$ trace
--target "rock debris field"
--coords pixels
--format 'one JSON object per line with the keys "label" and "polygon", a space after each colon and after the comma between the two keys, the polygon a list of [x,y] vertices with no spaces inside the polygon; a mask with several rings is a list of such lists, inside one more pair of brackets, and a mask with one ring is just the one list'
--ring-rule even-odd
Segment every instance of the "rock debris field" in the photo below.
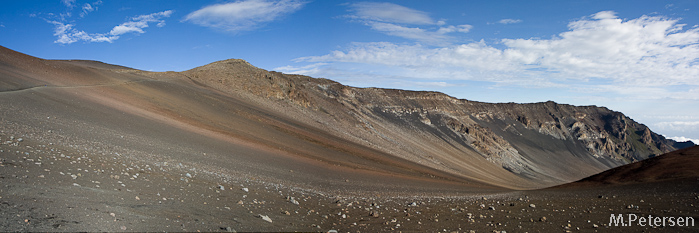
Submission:
{"label": "rock debris field", "polygon": [[412,196],[408,193],[398,196],[373,194],[344,196],[299,189],[249,177],[234,177],[176,162],[158,162],[118,152],[114,149],[45,142],[49,138],[31,134],[11,134],[10,124],[4,124],[0,136],[0,231],[237,231],[308,231],[327,232],[333,230],[340,232],[417,231],[460,232],[616,232],[642,230],[677,232],[694,232],[697,227],[643,227],[639,226],[623,227],[609,226],[609,214],[626,214],[670,216],[689,216],[699,219],[699,195],[696,191],[696,180],[687,180],[666,184],[556,189],[533,191],[517,191],[457,196],[452,195]]}

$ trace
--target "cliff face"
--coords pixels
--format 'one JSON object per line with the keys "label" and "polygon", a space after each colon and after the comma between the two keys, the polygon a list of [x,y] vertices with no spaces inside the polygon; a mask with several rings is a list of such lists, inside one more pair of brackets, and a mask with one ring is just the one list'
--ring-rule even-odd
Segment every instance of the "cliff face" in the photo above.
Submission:
{"label": "cliff face", "polygon": [[262,101],[271,101],[289,115],[301,114],[305,122],[316,127],[327,129],[340,137],[373,147],[391,154],[433,167],[458,173],[460,169],[468,168],[468,160],[478,157],[519,176],[544,181],[547,185],[578,179],[607,169],[686,147],[653,132],[647,127],[622,114],[603,107],[589,106],[573,106],[551,102],[524,104],[504,103],[500,104],[484,103],[458,99],[439,93],[370,88],[353,88],[328,80],[270,72],[255,68],[241,60],[227,60],[184,72],[191,80],[224,92]]}

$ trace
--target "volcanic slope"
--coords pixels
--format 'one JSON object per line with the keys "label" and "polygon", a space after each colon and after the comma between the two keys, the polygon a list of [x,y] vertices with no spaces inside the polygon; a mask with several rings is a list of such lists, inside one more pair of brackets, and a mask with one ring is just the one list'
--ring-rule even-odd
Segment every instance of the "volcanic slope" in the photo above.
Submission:
{"label": "volcanic slope", "polygon": [[[696,179],[626,186],[516,191],[552,186],[580,179],[614,167],[692,145],[667,140],[618,112],[594,106],[577,107],[550,102],[530,104],[494,104],[455,99],[441,93],[350,87],[328,80],[264,71],[241,60],[224,60],[183,72],[148,72],[94,61],[41,59],[0,47],[0,231],[311,231],[328,230],[373,232],[405,230],[422,231],[511,231],[548,232],[576,228],[593,231],[605,227],[609,214],[626,209],[631,200],[644,211],[697,216]],[[599,199],[600,194],[629,198]],[[692,227],[672,230],[693,231]]]}
{"label": "volcanic slope", "polygon": [[558,186],[555,188],[564,187],[606,186],[611,185],[626,185],[661,182],[671,183],[680,180],[690,180],[696,182],[699,178],[699,149],[699,145],[687,148],[681,149],[641,161],[614,168],[603,172],[580,180],[575,182]]}
{"label": "volcanic slope", "polygon": [[550,102],[530,104],[493,104],[456,99],[441,93],[350,87],[328,80],[266,71],[255,67],[242,60],[224,60],[183,72],[147,72],[93,61],[43,60],[0,47],[0,103],[3,126],[25,128],[43,137],[56,137],[81,143],[87,147],[111,148],[111,153],[126,153],[143,160],[189,163],[194,167],[205,165],[216,171],[234,171],[274,182],[291,184],[324,192],[361,191],[395,191],[430,192],[435,190],[452,192],[539,188],[573,181],[627,163],[674,150],[682,145],[656,134],[620,113],[596,106],[577,107]]}

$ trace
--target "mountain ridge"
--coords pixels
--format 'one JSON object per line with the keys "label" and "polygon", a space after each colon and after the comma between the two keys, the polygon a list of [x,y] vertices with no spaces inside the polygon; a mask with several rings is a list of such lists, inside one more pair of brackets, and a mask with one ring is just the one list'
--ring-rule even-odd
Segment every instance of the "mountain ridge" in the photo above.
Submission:
{"label": "mountain ridge", "polygon": [[[372,104],[372,100],[363,100],[368,96],[386,96],[401,99],[430,101],[431,100],[445,101],[457,105],[469,105],[484,108],[495,106],[500,109],[499,114],[504,113],[509,116],[496,116],[502,118],[510,117],[529,128],[534,129],[559,139],[576,137],[580,140],[587,140],[586,145],[595,156],[609,155],[634,161],[640,160],[674,149],[677,144],[661,136],[651,132],[645,125],[639,124],[619,112],[612,111],[605,107],[589,106],[575,106],[555,103],[551,101],[527,104],[501,103],[494,104],[455,98],[439,92],[410,91],[395,89],[367,88],[358,88],[346,86],[335,82],[317,81],[318,79],[299,78],[300,82],[291,82],[292,79],[284,79],[285,75],[280,73],[257,70],[257,72],[266,72],[263,76],[271,81],[273,77],[278,79],[279,88],[268,87],[257,89],[258,92],[281,99],[287,98],[308,107],[318,105],[318,103],[310,100],[308,96],[296,93],[299,86],[319,91],[327,97],[334,99],[345,97],[356,98],[358,103],[354,106],[363,104],[371,108],[375,106],[383,106],[382,111],[395,113],[387,103]],[[609,123],[603,125],[606,135],[591,135],[585,124],[578,122],[566,124],[570,129],[563,129],[558,120],[558,116],[553,115],[559,108],[596,109],[607,113],[603,116],[610,119],[600,119]],[[519,106],[525,106],[533,108],[544,108],[553,116],[553,121],[531,121],[532,115],[526,116],[520,115],[510,110]],[[644,145],[654,144],[646,148],[636,148],[640,145],[635,145],[637,136],[642,138]],[[210,85],[221,90],[230,90],[236,88],[224,85]],[[487,111],[481,111],[484,115],[477,115],[476,118],[493,118],[492,114],[488,115]],[[196,77],[197,68],[189,71]],[[414,109],[399,109],[403,111],[421,111]],[[575,116],[583,119],[585,113],[574,113],[583,115]],[[637,150],[641,149],[641,153],[632,151],[632,146]],[[226,63],[213,63],[207,66],[213,66]],[[242,83],[250,83],[253,81],[249,79]],[[431,107],[421,107],[423,111]],[[315,84],[318,88],[308,87]],[[247,91],[252,87],[245,86]],[[643,131],[642,135],[635,131]],[[590,140],[602,138],[606,140]],[[401,104],[392,106],[406,106]],[[454,111],[447,111],[447,113],[454,113]],[[628,141],[627,137],[634,137]],[[618,145],[623,148],[617,150]],[[635,132],[626,132],[632,129]],[[453,128],[461,126],[452,125]],[[457,124],[452,120],[452,124]]]}
{"label": "mountain ridge", "polygon": [[[146,115],[152,120],[198,132],[206,137],[214,133],[220,138],[234,138],[261,148],[300,159],[316,161],[322,164],[410,177],[434,177],[452,182],[480,183],[513,189],[528,189],[546,187],[576,180],[618,166],[676,149],[679,144],[654,133],[647,128],[622,114],[603,107],[558,104],[552,101],[528,104],[502,103],[495,104],[458,99],[442,93],[391,89],[350,87],[331,80],[286,74],[260,69],[241,59],[228,59],[181,72],[148,72],[91,61],[49,60],[35,58],[3,48],[0,52],[0,84],[11,83],[8,87],[45,85],[62,86],[86,86],[100,84],[111,84],[84,88],[84,92],[96,98],[81,100],[132,114],[138,119]],[[59,99],[81,93],[52,94]],[[199,148],[182,140],[183,145]]]}

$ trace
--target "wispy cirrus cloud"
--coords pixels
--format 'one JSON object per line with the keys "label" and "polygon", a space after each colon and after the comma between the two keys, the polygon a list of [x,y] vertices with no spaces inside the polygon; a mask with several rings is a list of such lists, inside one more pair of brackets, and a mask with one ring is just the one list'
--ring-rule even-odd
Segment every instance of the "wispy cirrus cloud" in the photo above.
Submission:
{"label": "wispy cirrus cloud", "polygon": [[428,13],[391,3],[365,2],[360,2],[349,5],[349,10],[351,13],[348,17],[355,19],[389,23],[395,23],[419,25],[445,24],[443,21],[437,21],[431,18]]}
{"label": "wispy cirrus cloud", "polygon": [[133,17],[128,21],[113,27],[111,31],[107,33],[88,33],[84,31],[76,29],[74,24],[66,23],[54,20],[48,22],[54,25],[54,35],[58,39],[53,43],[70,44],[81,41],[88,42],[108,42],[110,43],[120,38],[121,35],[128,33],[133,33],[140,34],[145,33],[144,29],[148,27],[152,23],[156,23],[156,27],[162,27],[166,24],[163,18],[169,17],[173,12],[172,10]]}
{"label": "wispy cirrus cloud", "polygon": [[457,32],[466,33],[470,31],[472,27],[471,25],[446,25],[446,21],[433,19],[428,13],[392,3],[363,2],[355,3],[349,5],[348,10],[350,14],[345,16],[352,20],[363,23],[372,29],[383,33],[389,35],[410,39],[432,45],[445,45],[450,43],[454,38],[449,33]]}
{"label": "wispy cirrus cloud", "polygon": [[202,26],[209,27],[230,32],[237,32],[253,30],[265,24],[297,11],[305,5],[305,2],[296,0],[281,0],[277,1],[261,0],[243,0],[229,3],[217,4],[206,6],[187,15],[182,21],[190,22]]}

